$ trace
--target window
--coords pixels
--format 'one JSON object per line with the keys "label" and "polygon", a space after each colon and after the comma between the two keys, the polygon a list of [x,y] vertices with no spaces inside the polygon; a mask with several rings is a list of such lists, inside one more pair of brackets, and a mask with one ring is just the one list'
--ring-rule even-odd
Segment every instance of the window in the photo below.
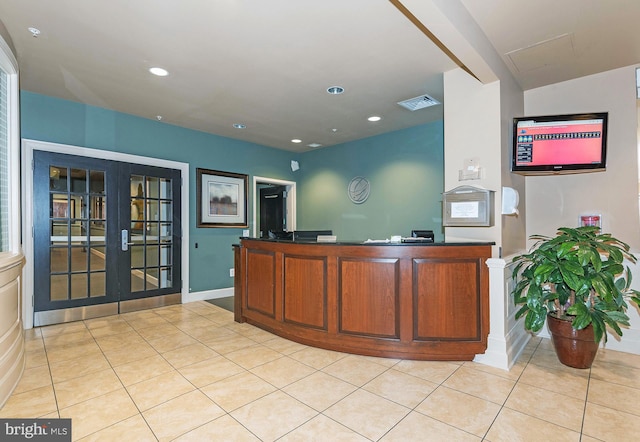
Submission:
{"label": "window", "polygon": [[9,193],[8,172],[8,152],[9,148],[7,127],[8,123],[7,114],[7,75],[5,71],[0,71],[0,252],[9,250],[9,235],[8,230],[9,210],[8,197]]}
{"label": "window", "polygon": [[19,150],[18,125],[18,87],[17,64],[11,50],[4,40],[0,36],[0,252],[16,252],[19,248],[19,235],[20,221],[18,200],[19,190],[19,164],[18,160]]}

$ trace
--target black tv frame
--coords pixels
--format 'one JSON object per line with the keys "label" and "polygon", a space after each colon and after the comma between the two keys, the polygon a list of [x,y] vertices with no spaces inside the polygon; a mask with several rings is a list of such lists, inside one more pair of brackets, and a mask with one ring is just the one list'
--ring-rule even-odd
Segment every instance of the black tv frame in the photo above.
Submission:
{"label": "black tv frame", "polygon": [[[607,146],[608,118],[608,112],[597,112],[593,113],[580,113],[556,115],[513,117],[511,155],[511,172],[526,175],[563,174],[571,173],[594,172],[606,170]],[[517,128],[518,122],[524,121],[547,122],[552,122],[590,120],[595,119],[603,119],[603,127],[601,137],[601,161],[597,163],[556,164],[528,166],[516,164],[517,154],[517,143],[518,133]]]}

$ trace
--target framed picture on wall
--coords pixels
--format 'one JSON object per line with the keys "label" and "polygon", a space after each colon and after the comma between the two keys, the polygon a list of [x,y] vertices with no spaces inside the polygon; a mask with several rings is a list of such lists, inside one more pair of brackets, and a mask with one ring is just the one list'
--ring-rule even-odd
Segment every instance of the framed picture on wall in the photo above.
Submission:
{"label": "framed picture on wall", "polygon": [[196,168],[196,193],[197,227],[232,227],[237,228],[248,227],[247,218],[247,199],[248,175]]}

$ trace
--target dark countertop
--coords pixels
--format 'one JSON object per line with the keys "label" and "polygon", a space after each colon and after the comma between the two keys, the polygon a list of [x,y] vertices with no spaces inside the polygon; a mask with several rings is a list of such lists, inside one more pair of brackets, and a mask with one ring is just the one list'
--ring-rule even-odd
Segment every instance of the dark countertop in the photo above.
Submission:
{"label": "dark countertop", "polygon": [[[335,242],[319,242],[311,240],[299,240],[293,241],[289,239],[252,238],[250,237],[240,237],[240,240],[247,240],[278,243],[296,244],[333,245],[343,245],[384,246],[490,246],[495,245],[495,242],[489,241],[476,241],[454,242],[430,242],[432,241],[391,242],[387,240],[362,241],[348,240],[339,240]],[[411,240],[415,240],[415,238],[406,238]]]}

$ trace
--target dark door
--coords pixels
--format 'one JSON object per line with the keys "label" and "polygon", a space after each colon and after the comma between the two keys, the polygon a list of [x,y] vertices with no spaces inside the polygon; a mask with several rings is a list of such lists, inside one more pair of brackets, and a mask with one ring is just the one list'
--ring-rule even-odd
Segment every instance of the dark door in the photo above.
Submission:
{"label": "dark door", "polygon": [[269,231],[276,232],[287,230],[286,213],[286,196],[287,198],[286,186],[272,186],[260,189],[260,237],[267,237]]}
{"label": "dark door", "polygon": [[181,270],[180,261],[181,239],[181,214],[180,171],[156,167],[122,163],[120,169],[121,196],[119,212],[120,250],[119,271],[122,287],[120,294],[120,300],[136,299],[175,293],[181,290]]}
{"label": "dark door", "polygon": [[[181,276],[180,171],[78,156],[34,151],[34,310],[36,314],[36,325],[93,316],[86,309],[105,305],[114,306],[117,312],[121,301],[180,292]],[[47,319],[42,314],[56,312]]]}

